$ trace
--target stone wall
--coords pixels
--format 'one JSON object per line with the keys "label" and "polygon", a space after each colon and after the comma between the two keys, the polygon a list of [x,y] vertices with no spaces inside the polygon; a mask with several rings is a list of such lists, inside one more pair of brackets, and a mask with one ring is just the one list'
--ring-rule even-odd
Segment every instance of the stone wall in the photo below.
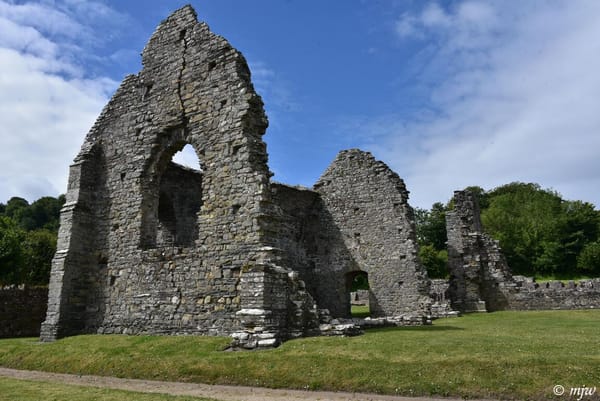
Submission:
{"label": "stone wall", "polygon": [[448,241],[448,265],[450,276],[448,293],[453,308],[462,312],[490,311],[501,310],[507,308],[507,302],[504,287],[512,285],[512,276],[508,266],[497,242],[484,233],[480,218],[479,205],[474,195],[468,191],[454,191],[454,208],[446,213],[446,221]]}
{"label": "stone wall", "polygon": [[433,319],[448,317],[455,317],[461,314],[457,311],[453,311],[451,304],[449,296],[448,298],[449,281],[444,279],[432,279],[430,292],[433,302],[431,308],[431,315]]}
{"label": "stone wall", "polygon": [[350,296],[351,300],[351,305],[368,306],[369,306],[370,291],[368,290],[358,290],[354,292],[351,292]]}
{"label": "stone wall", "polygon": [[153,247],[184,246],[191,247],[198,238],[197,214],[202,204],[202,175],[200,171],[190,169],[171,162],[167,166],[160,184],[158,207],[158,220],[155,238],[151,240]]}
{"label": "stone wall", "polygon": [[[235,313],[240,310],[240,277],[244,266],[251,265],[264,245],[274,243],[270,205],[269,176],[265,144],[262,140],[267,124],[260,97],[256,94],[250,81],[250,73],[243,56],[224,39],[210,32],[206,24],[197,22],[195,11],[187,5],[161,23],[143,51],[143,71],[125,79],[90,131],[71,169],[66,203],[61,215],[61,230],[51,278],[48,315],[42,333],[43,340],[83,332],[126,333],[229,333],[240,325]],[[189,143],[198,154],[202,167],[202,179],[194,179],[179,192],[173,192],[183,172],[177,172],[170,163],[172,155]],[[173,225],[174,212],[166,204],[168,200],[185,206],[186,216]],[[178,199],[161,199],[161,192]]]}
{"label": "stone wall", "polygon": [[40,335],[40,326],[45,316],[48,297],[48,288],[22,288],[8,287],[6,288],[0,288],[0,338],[19,337],[33,337]]}
{"label": "stone wall", "polygon": [[318,279],[317,298],[321,306],[331,310],[336,316],[350,316],[349,294],[351,282],[357,272],[367,272],[371,292],[369,302],[372,317],[412,314],[426,316],[430,313],[429,281],[425,270],[418,259],[413,211],[408,202],[408,192],[402,180],[384,163],[375,159],[370,153],[352,149],[340,153],[314,186],[322,200],[321,228],[319,240],[323,237],[325,246],[319,248],[315,269]]}
{"label": "stone wall", "polygon": [[315,273],[315,269],[318,262],[319,247],[324,247],[327,241],[326,233],[321,232],[320,215],[320,203],[319,194],[312,190],[301,187],[294,187],[274,182],[271,186],[274,201],[280,208],[280,213],[278,231],[276,237],[276,246],[281,252],[283,259],[281,263],[298,273],[300,279],[304,281],[307,288],[311,294],[317,294],[318,278]]}
{"label": "stone wall", "polygon": [[583,280],[576,282],[571,281],[565,284],[559,281],[554,281],[542,283],[537,283],[530,279],[526,279],[520,276],[515,276],[516,286],[507,291],[508,305],[507,309],[514,310],[562,310],[585,309],[595,309],[600,308],[600,279],[587,280]]}
{"label": "stone wall", "polygon": [[401,179],[383,163],[377,160],[369,153],[354,149],[340,152],[312,190],[280,184],[272,184],[273,200],[281,208],[280,225],[277,237],[277,247],[282,250],[284,264],[291,267],[298,274],[320,309],[326,309],[334,318],[350,318],[350,292],[352,281],[356,274],[367,273],[370,286],[366,302],[371,307],[371,316],[376,317],[406,315],[420,316],[424,322],[429,314],[428,278],[417,258],[414,221],[412,210],[408,204],[408,193]]}

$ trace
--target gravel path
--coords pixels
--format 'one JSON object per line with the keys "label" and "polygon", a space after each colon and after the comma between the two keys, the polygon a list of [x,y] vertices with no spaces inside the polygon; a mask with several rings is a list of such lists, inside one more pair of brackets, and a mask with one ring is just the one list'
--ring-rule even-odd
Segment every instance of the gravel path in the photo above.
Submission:
{"label": "gravel path", "polygon": [[148,393],[158,393],[174,395],[182,395],[211,398],[224,401],[340,401],[450,401],[453,399],[443,398],[419,398],[377,395],[373,394],[288,390],[280,390],[256,387],[213,385],[117,378],[111,377],[51,373],[36,371],[29,371],[0,368],[0,377],[49,382],[55,382],[65,384],[116,389]]}

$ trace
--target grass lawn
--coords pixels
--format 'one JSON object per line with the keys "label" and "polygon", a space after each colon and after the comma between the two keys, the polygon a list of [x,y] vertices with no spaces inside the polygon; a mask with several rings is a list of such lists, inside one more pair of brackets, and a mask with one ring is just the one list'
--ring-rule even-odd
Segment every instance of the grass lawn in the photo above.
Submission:
{"label": "grass lawn", "polygon": [[148,394],[117,390],[102,389],[93,387],[86,387],[22,380],[9,379],[0,377],[0,401],[11,401],[15,400],[24,401],[38,401],[42,400],[49,401],[121,401],[125,400],[132,401],[212,401],[205,398],[199,398],[179,396],[172,396],[157,394]]}
{"label": "grass lawn", "polygon": [[352,317],[361,318],[365,318],[370,316],[370,310],[369,306],[356,305],[352,305],[351,307],[351,311]]}
{"label": "grass lawn", "polygon": [[552,399],[552,386],[560,384],[567,388],[584,386],[600,386],[600,310],[578,311],[502,312],[466,315],[460,318],[436,320],[432,326],[382,329],[368,331],[365,335],[351,338],[319,337],[288,341],[277,349],[254,352],[222,352],[229,342],[229,338],[95,335],[66,338],[53,343],[40,343],[35,339],[0,339],[0,366],[70,373],[209,383],[253,385],[281,388],[318,389],[371,392],[407,395],[431,395],[520,399]]}

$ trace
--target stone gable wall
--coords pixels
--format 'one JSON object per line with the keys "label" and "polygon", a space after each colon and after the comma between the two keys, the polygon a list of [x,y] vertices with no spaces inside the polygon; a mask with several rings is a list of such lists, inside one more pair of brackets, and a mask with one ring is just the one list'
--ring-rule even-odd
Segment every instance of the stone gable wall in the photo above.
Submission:
{"label": "stone gable wall", "polygon": [[[245,59],[222,38],[210,32],[206,24],[199,23],[192,8],[187,6],[173,14],[158,27],[143,52],[143,69],[138,75],[127,77],[91,129],[71,170],[66,204],[61,217],[61,232],[51,278],[49,312],[41,337],[50,339],[79,332],[134,333],[148,332],[181,333],[228,333],[239,325],[235,313],[240,309],[239,290],[242,267],[257,259],[258,248],[273,242],[270,213],[269,173],[265,146],[261,138],[267,125],[260,98],[254,91]],[[159,219],[160,190],[173,190],[178,180],[169,164],[172,156],[186,144],[191,144],[199,157],[203,169],[201,181],[183,190],[188,192],[200,186],[200,194],[181,193],[178,202],[202,203],[196,218],[198,233],[179,233],[187,239],[181,244],[165,241],[165,228]]]}
{"label": "stone gable wall", "polygon": [[419,262],[413,213],[408,203],[408,192],[402,180],[384,163],[376,160],[370,153],[352,149],[340,153],[314,186],[322,199],[321,234],[328,239],[327,245],[321,249],[316,268],[319,284],[317,299],[335,315],[349,316],[349,291],[353,272],[362,271],[367,273],[371,291],[369,303],[372,316],[393,316],[406,314],[429,315],[430,300],[429,293],[429,282],[425,270]]}

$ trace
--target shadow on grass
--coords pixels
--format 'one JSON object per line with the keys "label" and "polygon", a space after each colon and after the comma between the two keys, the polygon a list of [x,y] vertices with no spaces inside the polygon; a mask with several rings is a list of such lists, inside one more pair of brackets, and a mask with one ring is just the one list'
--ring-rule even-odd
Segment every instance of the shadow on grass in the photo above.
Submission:
{"label": "shadow on grass", "polygon": [[424,325],[422,326],[417,326],[395,327],[369,328],[365,329],[365,332],[381,332],[404,331],[422,331],[429,332],[452,331],[462,331],[466,329],[459,327],[442,325],[438,326],[434,325]]}
{"label": "shadow on grass", "polygon": [[369,311],[366,312],[353,312],[352,314],[352,318],[359,318],[363,319],[371,316]]}

